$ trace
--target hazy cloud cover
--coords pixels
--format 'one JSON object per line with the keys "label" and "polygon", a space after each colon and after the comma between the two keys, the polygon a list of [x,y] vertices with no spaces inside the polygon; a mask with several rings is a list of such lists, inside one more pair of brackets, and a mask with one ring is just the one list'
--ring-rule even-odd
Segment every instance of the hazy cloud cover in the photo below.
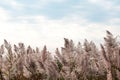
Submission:
{"label": "hazy cloud cover", "polygon": [[95,41],[96,43],[100,43],[104,40],[102,39],[105,35],[105,31],[108,30],[112,32],[116,35],[116,36],[120,34],[120,0],[0,0],[0,41],[1,45],[3,43],[3,39],[7,39],[11,44],[21,42],[23,42],[28,45],[37,46],[41,48],[45,45],[47,45],[49,50],[53,51],[56,47],[60,47],[63,46],[63,38],[65,37],[71,39],[72,39],[76,42],[80,41],[83,42],[85,38]]}

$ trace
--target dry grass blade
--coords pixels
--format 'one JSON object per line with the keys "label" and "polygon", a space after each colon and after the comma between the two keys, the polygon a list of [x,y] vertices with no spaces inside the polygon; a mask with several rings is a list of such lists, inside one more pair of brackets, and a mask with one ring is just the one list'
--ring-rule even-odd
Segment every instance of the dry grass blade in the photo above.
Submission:
{"label": "dry grass blade", "polygon": [[102,44],[101,45],[102,53],[106,61],[108,61],[108,59],[104,48]]}
{"label": "dry grass blade", "polygon": [[42,52],[42,57],[43,63],[47,58],[47,49],[45,45]]}

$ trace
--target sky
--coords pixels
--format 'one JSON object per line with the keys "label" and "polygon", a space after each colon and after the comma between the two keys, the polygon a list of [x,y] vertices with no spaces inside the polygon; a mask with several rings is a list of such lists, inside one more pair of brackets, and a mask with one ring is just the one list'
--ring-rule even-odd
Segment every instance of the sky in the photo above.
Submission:
{"label": "sky", "polygon": [[26,43],[24,44],[26,45],[30,45],[33,47],[37,46],[42,49],[44,45],[46,45],[50,51],[55,51],[56,47],[61,48],[64,44],[64,38],[72,39],[76,44],[80,41],[80,42],[84,42],[84,39],[88,39],[89,41],[93,40],[96,44],[103,43],[103,38],[106,34],[105,31],[108,30],[114,34],[117,37],[120,33],[120,0],[0,0],[0,44],[3,44],[4,39],[5,39],[12,44],[16,44],[20,42]]}

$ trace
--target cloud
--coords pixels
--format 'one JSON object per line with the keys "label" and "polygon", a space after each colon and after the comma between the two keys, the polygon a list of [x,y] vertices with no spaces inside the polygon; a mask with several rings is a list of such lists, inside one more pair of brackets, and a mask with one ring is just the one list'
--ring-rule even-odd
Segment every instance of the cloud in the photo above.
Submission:
{"label": "cloud", "polygon": [[56,2],[58,3],[66,1],[68,0],[38,0],[40,2],[45,3]]}
{"label": "cloud", "polygon": [[22,1],[16,0],[4,0],[2,1],[0,0],[3,5],[4,3],[4,5],[12,7],[13,9],[20,10],[27,8],[37,8],[35,9],[40,8],[44,8],[44,6],[45,6],[52,3],[61,3],[65,1],[66,0],[25,0],[27,1],[21,0]]}
{"label": "cloud", "polygon": [[63,18],[58,20],[50,19],[47,17],[42,15],[36,16],[23,16],[17,17],[15,18],[10,15],[7,15],[12,17],[10,18],[15,20],[13,21],[5,21],[0,24],[1,27],[0,32],[1,36],[0,40],[1,44],[3,39],[7,39],[9,41],[13,44],[14,43],[23,42],[27,44],[25,45],[32,45],[33,47],[38,46],[41,48],[45,45],[47,45],[49,50],[53,52],[56,47],[60,47],[63,46],[63,38],[67,38],[72,39],[77,43],[78,41],[83,42],[85,38],[86,38],[91,41],[92,40],[96,42],[97,43],[102,43],[102,39],[105,35],[105,30],[109,30],[113,32],[117,32],[115,33],[118,34],[120,33],[119,30],[120,28],[117,26],[112,25],[112,27],[109,25],[102,24],[91,22],[88,21],[88,20],[81,18],[76,17],[78,16],[73,15],[70,17],[71,16],[67,16]]}
{"label": "cloud", "polygon": [[[54,51],[56,47],[59,47],[63,46],[63,38],[67,38],[72,39],[77,43],[78,41],[83,42],[86,37],[89,41],[94,41],[98,44],[103,42],[103,39],[102,39],[105,35],[105,31],[108,30],[112,32],[116,35],[120,34],[120,29],[119,25],[120,21],[118,16],[118,18],[114,17],[110,17],[109,20],[105,20],[101,23],[89,20],[88,17],[82,17],[87,15],[87,11],[83,10],[83,13],[86,12],[86,14],[81,15],[77,14],[74,12],[67,14],[69,15],[63,16],[59,19],[55,19],[51,18],[48,16],[40,14],[36,15],[25,15],[27,14],[22,15],[14,16],[14,14],[11,14],[11,10],[9,10],[3,7],[1,7],[0,10],[0,37],[1,35],[0,40],[1,45],[3,43],[3,39],[7,39],[12,44],[20,42],[24,42],[27,45],[32,45],[33,47],[38,46],[41,48],[45,45],[47,45],[49,50],[52,51]],[[82,5],[81,9],[83,9],[84,6]],[[98,2],[93,2],[90,4],[96,3]],[[89,12],[88,10],[88,14],[90,14]],[[14,13],[18,14],[17,12]],[[87,9],[89,7],[88,5]],[[74,11],[76,11],[77,9]]]}
{"label": "cloud", "polygon": [[87,0],[82,2],[81,0],[77,3],[79,4],[73,5],[72,4],[72,8],[76,11],[72,12],[76,14],[81,16],[78,17],[82,17],[87,19],[92,22],[102,23],[106,22],[107,24],[107,21],[113,18],[120,18],[119,13],[120,13],[120,9],[118,8],[120,8],[119,4],[120,3],[116,4],[117,0],[112,1],[114,0]]}
{"label": "cloud", "polygon": [[14,9],[19,10],[23,8],[24,7],[23,4],[20,3],[16,0],[0,0],[1,1],[1,5],[5,5],[10,7],[8,8],[12,7]]}
{"label": "cloud", "polygon": [[110,18],[112,19],[108,20],[108,24],[119,26],[120,24],[120,18]]}
{"label": "cloud", "polygon": [[120,6],[115,3],[117,1],[109,0],[88,0],[90,3],[95,4],[102,7],[104,9],[110,11],[115,11],[119,10],[120,12]]}
{"label": "cloud", "polygon": [[8,13],[10,13],[8,11],[1,7],[0,8],[0,22],[6,21],[10,18]]}

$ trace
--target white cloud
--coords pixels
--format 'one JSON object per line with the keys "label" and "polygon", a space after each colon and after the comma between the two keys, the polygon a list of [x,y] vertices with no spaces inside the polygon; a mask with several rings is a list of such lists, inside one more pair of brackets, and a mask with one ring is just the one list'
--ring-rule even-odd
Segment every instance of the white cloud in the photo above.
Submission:
{"label": "white cloud", "polygon": [[8,13],[10,13],[4,9],[5,8],[0,7],[0,22],[7,21],[10,17]]}
{"label": "white cloud", "polygon": [[103,7],[103,9],[105,9],[109,11],[113,11],[111,12],[115,11],[120,10],[120,6],[115,4],[114,1],[115,0],[89,0],[87,1],[93,4],[95,4],[99,6]]}
{"label": "white cloud", "polygon": [[108,7],[111,7],[113,3],[112,2],[111,0],[88,0],[88,2],[102,6],[107,6],[104,8]]}
{"label": "white cloud", "polygon": [[59,2],[57,3],[67,1],[65,0],[37,0],[44,3],[55,2]]}
{"label": "white cloud", "polygon": [[18,2],[16,1],[18,0],[0,0],[2,4],[10,6],[15,9],[18,10],[22,9],[24,6],[24,5]]}
{"label": "white cloud", "polygon": [[120,18],[112,18],[108,20],[108,23],[112,25],[120,25]]}
{"label": "white cloud", "polygon": [[[86,37],[88,40],[92,40],[96,42],[97,43],[101,43],[103,36],[105,36],[105,30],[109,30],[113,32],[118,35],[119,33],[120,35],[120,27],[116,25],[105,25],[105,23],[100,24],[98,23],[94,23],[90,22],[85,19],[81,18],[81,19],[78,17],[74,15],[70,16],[67,16],[59,20],[55,20],[49,19],[46,17],[41,15],[37,16],[20,16],[16,17],[16,18],[11,16],[7,11],[2,8],[0,8],[0,37],[0,42],[2,45],[3,39],[7,39],[9,41],[13,44],[14,43],[23,42],[27,44],[28,45],[36,46],[40,46],[41,49],[45,44],[47,45],[49,50],[54,51],[55,48],[63,46],[63,38],[67,38],[72,39],[76,42],[80,41],[83,42]],[[119,19],[115,19],[114,22],[117,22],[118,20]],[[12,19],[14,19],[14,21],[9,21]],[[32,20],[32,23],[28,21],[31,20]]]}
{"label": "white cloud", "polygon": [[[32,8],[45,8],[43,7],[49,4],[54,2],[57,3],[61,3],[67,1],[65,0],[34,0],[36,1],[33,0],[33,2],[37,2],[34,4],[29,4],[29,2],[27,3],[20,2],[16,0],[0,0],[2,4],[8,5],[17,10],[21,10],[27,7]],[[32,0],[31,0],[31,1],[32,1]]]}

